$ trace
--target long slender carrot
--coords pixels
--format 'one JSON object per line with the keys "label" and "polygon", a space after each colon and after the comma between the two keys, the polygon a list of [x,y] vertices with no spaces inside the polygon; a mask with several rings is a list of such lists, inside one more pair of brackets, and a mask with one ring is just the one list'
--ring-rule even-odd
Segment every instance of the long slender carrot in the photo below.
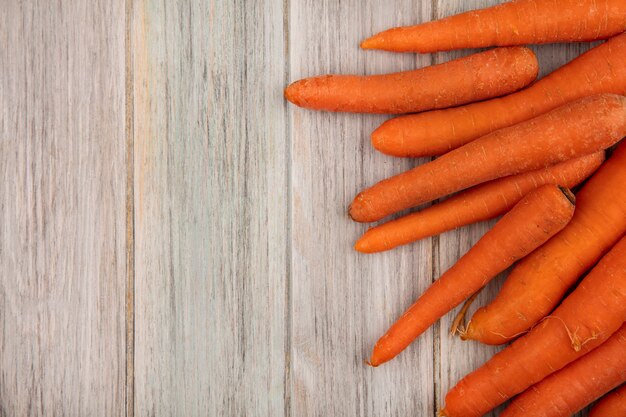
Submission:
{"label": "long slender carrot", "polygon": [[589,417],[626,417],[626,385],[624,385],[602,398],[594,407],[589,414]]}
{"label": "long slender carrot", "polygon": [[508,211],[529,192],[545,184],[555,184],[570,188],[576,186],[598,169],[605,159],[604,151],[563,162],[550,167],[496,180],[480,185],[454,196],[449,199],[425,209],[369,229],[355,244],[355,250],[365,253],[371,253],[389,250],[395,247],[473,223],[494,218]]}
{"label": "long slender carrot", "polygon": [[626,30],[626,4],[621,0],[605,0],[600,2],[592,0],[516,0],[488,8],[466,12],[438,20],[414,26],[394,28],[377,34],[361,43],[363,49],[379,49],[398,52],[416,52],[427,53],[468,48],[565,42],[587,41],[607,38]]}
{"label": "long slender carrot", "polygon": [[402,315],[376,344],[369,362],[373,366],[377,366],[395,357],[415,339],[440,318],[491,280],[498,274],[541,245],[565,226],[574,214],[574,198],[569,190],[553,185],[544,185],[526,196],[488,232],[451,268],[445,273]]}
{"label": "long slender carrot", "polygon": [[564,104],[586,96],[604,93],[626,94],[626,34],[622,34],[594,48],[525,89],[504,97],[450,109],[433,111],[390,119],[372,133],[372,143],[375,148],[386,154],[406,157],[439,155],[498,129],[513,125],[537,116]]}
{"label": "long slender carrot", "polygon": [[607,254],[582,282],[574,292],[548,317],[528,333],[497,354],[484,365],[461,380],[446,396],[446,406],[441,414],[450,417],[479,417],[519,393],[599,346],[621,327],[626,320],[626,238],[624,238]]}
{"label": "long slender carrot", "polygon": [[597,348],[559,371],[551,375],[515,398],[506,410],[499,417],[569,417],[622,383],[626,381],[626,325],[623,326],[605,342]]}
{"label": "long slender carrot", "polygon": [[538,63],[535,55],[530,49],[523,47],[498,48],[448,62],[415,70],[388,74],[367,76],[345,75],[331,75],[309,78],[292,83],[285,91],[285,97],[298,106],[319,110],[368,113],[378,113],[397,114],[444,108],[504,95],[519,90],[536,79],[538,72]]}
{"label": "long slender carrot", "polygon": [[350,215],[356,221],[365,222],[376,221],[388,215],[441,197],[481,183],[506,176],[543,168],[566,160],[597,152],[611,146],[626,135],[626,97],[613,95],[600,95],[579,100],[556,109],[551,112],[515,126],[497,131],[470,143],[435,160],[383,181],[357,195],[350,208]]}
{"label": "long slender carrot", "polygon": [[462,338],[477,340],[489,344],[502,344],[536,324],[555,307],[567,291],[585,271],[592,267],[626,232],[626,195],[623,191],[626,183],[626,143],[619,146],[612,156],[597,172],[577,194],[578,202],[575,216],[567,227],[542,247],[518,263],[505,282],[503,288],[491,304],[478,310],[472,318]]}

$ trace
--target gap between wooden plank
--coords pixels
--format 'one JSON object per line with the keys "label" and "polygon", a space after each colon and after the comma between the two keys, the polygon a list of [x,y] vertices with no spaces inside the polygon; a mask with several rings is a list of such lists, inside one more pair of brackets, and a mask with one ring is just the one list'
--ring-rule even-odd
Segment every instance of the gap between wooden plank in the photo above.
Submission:
{"label": "gap between wooden plank", "polygon": [[[438,415],[438,410],[442,403],[442,399],[440,395],[441,389],[442,373],[441,338],[441,329],[439,325],[432,326],[433,332],[433,416]],[[433,283],[437,280],[440,274],[440,240],[439,235],[431,237],[431,243],[432,269],[431,278]],[[439,18],[439,0],[432,0],[431,7],[431,20],[433,21]],[[437,64],[441,63],[441,59],[435,54],[430,54],[431,58],[431,64]],[[434,156],[431,160],[437,159]],[[433,203],[437,204],[438,200]]]}
{"label": "gap between wooden plank", "polygon": [[[285,317],[284,322],[285,326],[284,389],[284,417],[292,417],[292,411],[291,407],[292,401],[292,371],[291,367],[292,353],[292,338],[293,330],[292,307],[292,246],[292,148],[291,115],[288,108],[289,103],[285,100],[283,100],[284,108],[285,134],[287,139],[285,142],[285,147],[287,166],[286,178],[287,196],[287,208],[285,228],[286,230],[285,251],[285,276],[286,280],[285,289]],[[284,73],[284,87],[291,81],[290,36],[289,32],[290,16],[290,0],[283,0],[283,15]]]}
{"label": "gap between wooden plank", "polygon": [[134,417],[134,323],[135,319],[134,308],[135,284],[134,221],[134,108],[134,99],[132,45],[133,0],[125,0],[125,119],[126,125],[125,130],[126,164],[127,173],[126,178],[126,299],[126,354],[125,409],[126,417]]}

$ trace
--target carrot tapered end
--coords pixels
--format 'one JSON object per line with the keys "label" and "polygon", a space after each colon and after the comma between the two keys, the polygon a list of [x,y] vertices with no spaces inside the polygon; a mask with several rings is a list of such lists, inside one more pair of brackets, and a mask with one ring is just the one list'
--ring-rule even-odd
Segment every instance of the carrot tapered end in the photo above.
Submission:
{"label": "carrot tapered end", "polygon": [[360,47],[363,49],[382,49],[382,48],[384,44],[384,39],[382,39],[378,34],[368,38],[361,42]]}
{"label": "carrot tapered end", "polygon": [[292,103],[297,105],[300,106],[301,99],[300,96],[300,89],[301,81],[296,81],[288,86],[284,91],[284,95],[286,99]]}
{"label": "carrot tapered end", "polygon": [[351,220],[359,223],[363,223],[370,222],[378,220],[379,219],[370,219],[364,211],[365,209],[362,200],[361,192],[360,194],[356,196],[352,203],[348,206],[348,216]]}
{"label": "carrot tapered end", "polygon": [[404,28],[392,28],[378,33],[362,41],[360,45],[362,49],[371,50],[380,50],[394,52],[418,52],[414,41],[409,38],[407,40],[406,31]]}
{"label": "carrot tapered end", "polygon": [[378,367],[379,364],[378,363],[374,363],[373,364],[372,359],[365,361],[365,363],[367,366],[375,368]]}
{"label": "carrot tapered end", "polygon": [[380,339],[373,349],[368,362],[368,365],[372,367],[378,367],[383,364],[387,362],[396,355],[390,357],[388,353],[380,348],[379,343],[380,345]]}
{"label": "carrot tapered end", "polygon": [[442,146],[438,143],[434,143],[430,146],[426,146],[423,142],[417,142],[407,128],[407,126],[411,126],[411,121],[415,115],[405,115],[396,117],[388,120],[382,124],[375,130],[371,133],[371,145],[378,151],[389,156],[402,157],[426,157],[444,154],[453,148],[442,149]]}
{"label": "carrot tapered end", "polygon": [[368,239],[364,239],[364,237],[362,237],[355,243],[354,248],[355,250],[361,253],[372,253],[375,252],[371,250]]}
{"label": "carrot tapered end", "polygon": [[387,140],[389,138],[388,131],[388,122],[382,124],[382,125],[372,132],[371,137],[371,143],[374,148],[384,153],[385,153]]}
{"label": "carrot tapered end", "polygon": [[328,96],[332,96],[333,82],[336,76],[330,75],[323,76],[307,78],[296,81],[290,84],[284,91],[285,98],[292,103],[300,107],[318,110],[333,110],[332,100]]}
{"label": "carrot tapered end", "polygon": [[385,122],[371,133],[371,143],[374,148],[380,152],[387,155],[400,157],[404,157],[408,156],[403,149],[404,143],[404,133],[401,128],[402,123],[397,121],[403,117],[398,117]]}
{"label": "carrot tapered end", "polygon": [[360,253],[369,254],[376,253],[388,250],[392,248],[388,246],[384,238],[384,235],[382,239],[381,235],[378,231],[377,226],[368,230],[358,239],[354,245],[354,249]]}

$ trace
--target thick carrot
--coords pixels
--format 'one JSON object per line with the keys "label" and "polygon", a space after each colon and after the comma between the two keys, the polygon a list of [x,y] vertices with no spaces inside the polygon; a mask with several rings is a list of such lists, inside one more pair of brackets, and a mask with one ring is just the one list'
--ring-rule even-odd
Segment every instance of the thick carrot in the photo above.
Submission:
{"label": "thick carrot", "polygon": [[415,70],[390,74],[367,76],[345,75],[331,75],[309,78],[292,83],[285,91],[285,97],[298,106],[319,110],[368,113],[400,114],[450,107],[499,96],[516,91],[534,81],[538,73],[538,63],[535,55],[530,49],[523,47],[511,47],[494,49],[441,64]]}
{"label": "thick carrot", "polygon": [[496,180],[480,185],[454,196],[449,199],[425,209],[369,229],[355,244],[355,250],[365,253],[371,253],[383,251],[424,238],[436,235],[466,225],[494,218],[508,211],[529,192],[545,184],[555,184],[570,188],[576,186],[597,170],[604,161],[605,156],[604,151],[563,162],[550,167]]}
{"label": "thick carrot", "polygon": [[626,97],[614,95],[600,95],[579,100],[556,109],[551,112],[515,126],[497,131],[465,145],[435,160],[383,181],[357,195],[350,208],[350,215],[356,221],[365,222],[376,221],[388,215],[441,197],[490,180],[546,167],[570,159],[597,152],[611,146],[626,135]]}
{"label": "thick carrot", "polygon": [[442,154],[498,129],[513,125],[537,116],[564,104],[587,96],[604,93],[626,94],[626,34],[622,34],[589,51],[525,89],[504,97],[451,109],[441,110],[394,118],[381,125],[372,135],[372,143],[375,148],[386,154],[397,156],[429,156]]}
{"label": "thick carrot", "polygon": [[414,26],[394,28],[377,34],[361,43],[363,49],[378,49],[399,52],[416,52],[427,53],[468,48],[565,42],[587,41],[607,38],[626,30],[626,3],[622,0],[604,0],[600,2],[593,0],[516,0],[488,8],[466,12],[438,20]]}
{"label": "thick carrot", "polygon": [[377,366],[395,357],[415,339],[440,318],[518,260],[540,246],[569,222],[574,212],[574,198],[569,190],[555,185],[544,185],[526,196],[488,232],[451,268],[447,271],[402,315],[376,344],[369,362],[372,366]]}
{"label": "thick carrot", "polygon": [[626,385],[624,385],[603,398],[594,406],[589,415],[589,417],[626,417]]}
{"label": "thick carrot", "polygon": [[498,296],[487,306],[480,309],[475,313],[462,337],[477,340],[489,344],[503,344],[536,324],[555,307],[567,291],[585,271],[592,267],[626,232],[626,196],[623,191],[626,183],[626,142],[618,147],[613,155],[584,186],[577,195],[578,201],[576,212],[572,221],[566,228],[543,246],[520,262],[510,274]]}
{"label": "thick carrot", "polygon": [[543,380],[515,398],[506,410],[499,417],[569,417],[588,405],[617,386],[626,381],[626,325],[622,325],[620,329],[600,346],[584,356]]}
{"label": "thick carrot", "polygon": [[574,292],[548,317],[528,333],[497,354],[484,365],[461,380],[446,396],[446,406],[441,414],[450,417],[479,417],[519,393],[599,346],[621,327],[626,320],[626,238],[624,238],[607,254],[582,282]]}

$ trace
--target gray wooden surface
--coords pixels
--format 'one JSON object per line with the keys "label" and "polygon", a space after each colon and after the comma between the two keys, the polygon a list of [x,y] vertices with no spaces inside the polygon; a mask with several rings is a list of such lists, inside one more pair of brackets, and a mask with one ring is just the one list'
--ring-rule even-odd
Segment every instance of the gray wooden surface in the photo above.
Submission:
{"label": "gray wooden surface", "polygon": [[124,414],[126,365],[125,328],[126,259],[125,216],[126,184],[125,143],[125,110],[124,5],[119,2],[42,1],[3,1],[0,9],[0,416],[110,416]]}
{"label": "gray wooden surface", "polygon": [[[490,356],[495,349],[451,339],[447,332],[452,315],[430,330],[396,360],[376,370],[363,365],[375,341],[408,304],[480,237],[490,224],[472,226],[384,254],[361,255],[352,250],[352,243],[366,228],[347,219],[346,206],[361,188],[424,161],[395,159],[378,154],[369,146],[369,134],[385,117],[310,112],[285,104],[281,88],[297,78],[333,72],[368,74],[416,68],[471,52],[432,55],[394,54],[358,50],[358,42],[366,36],[391,26],[422,21],[497,2],[493,0],[372,0],[299,0],[43,1],[27,0],[0,5],[0,416],[429,416],[433,416],[450,386]],[[587,45],[536,47],[544,74],[579,54]],[[498,281],[481,295],[477,306],[494,295]]]}

